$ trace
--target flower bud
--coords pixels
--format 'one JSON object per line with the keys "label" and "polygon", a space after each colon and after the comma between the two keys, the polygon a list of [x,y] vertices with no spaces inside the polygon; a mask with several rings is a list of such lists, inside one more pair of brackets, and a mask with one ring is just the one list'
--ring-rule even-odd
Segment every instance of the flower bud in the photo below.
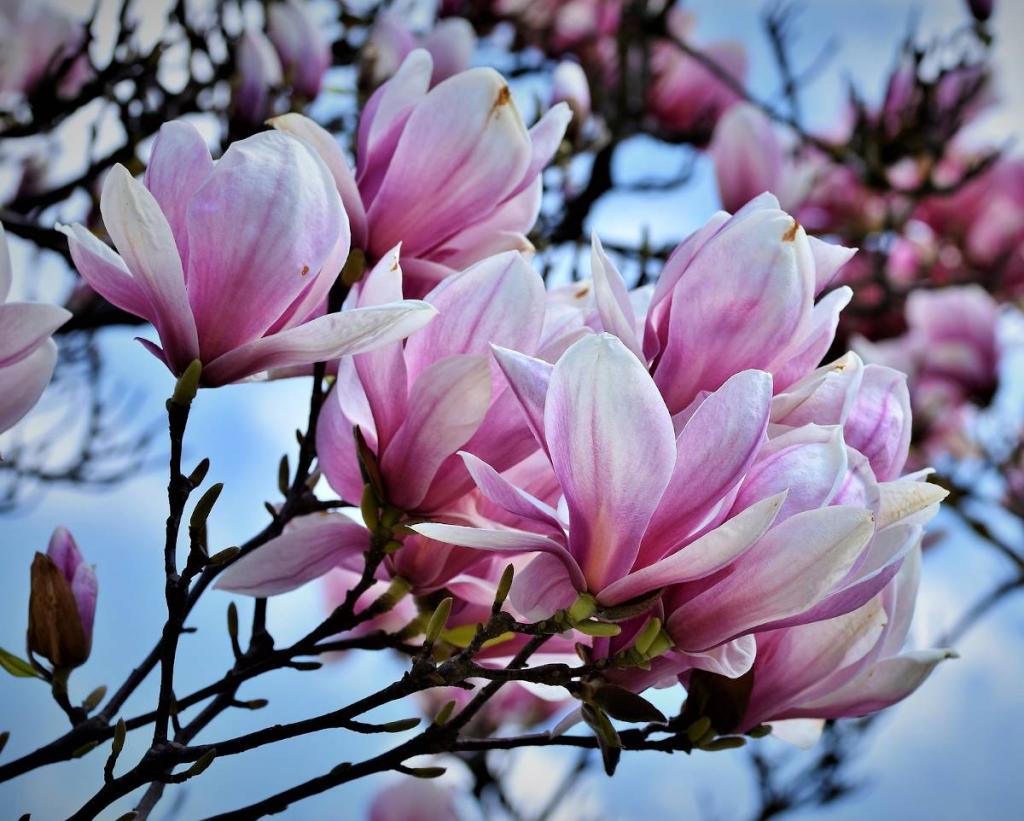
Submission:
{"label": "flower bud", "polygon": [[311,100],[319,93],[323,78],[331,63],[330,47],[323,37],[317,23],[311,15],[308,4],[296,0],[274,3],[269,9],[267,19],[268,34],[278,54],[286,77],[295,92]]}
{"label": "flower bud", "polygon": [[271,93],[282,84],[283,78],[281,63],[269,39],[260,31],[248,29],[242,37],[239,44],[236,61],[238,80],[234,91],[233,104],[237,116],[245,122],[256,125],[272,114],[272,102]]}
{"label": "flower bud", "polygon": [[29,613],[28,644],[30,651],[50,661],[55,670],[68,670],[81,665],[87,660],[91,649],[92,631],[97,593],[97,582],[93,568],[85,563],[71,534],[62,526],[54,531],[46,554],[37,553],[32,563]]}
{"label": "flower bud", "polygon": [[986,22],[992,15],[994,8],[994,0],[967,0],[968,9],[973,17],[979,22]]}

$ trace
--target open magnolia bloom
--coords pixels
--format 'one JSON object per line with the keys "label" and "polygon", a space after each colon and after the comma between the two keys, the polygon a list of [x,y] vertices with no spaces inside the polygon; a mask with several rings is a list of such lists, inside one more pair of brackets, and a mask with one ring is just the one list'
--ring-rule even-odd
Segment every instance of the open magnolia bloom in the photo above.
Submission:
{"label": "open magnolia bloom", "polygon": [[0,433],[12,427],[36,404],[51,378],[57,359],[57,345],[51,340],[52,333],[70,319],[71,314],[62,307],[43,303],[5,302],[11,288],[12,270],[5,232],[0,224]]}
{"label": "open magnolia bloom", "polygon": [[79,223],[66,229],[72,257],[84,280],[115,306],[153,322],[161,345],[142,342],[177,375],[199,358],[204,385],[218,386],[276,369],[306,365],[365,350],[406,336],[429,322],[435,311],[423,302],[402,300],[369,308],[324,314],[326,298],[349,253],[350,237],[346,217],[328,169],[306,142],[282,133],[265,132],[232,144],[216,164],[196,127],[180,120],[161,127],[143,185],[119,164],[107,174],[100,202],[105,225],[119,254],[115,254]]}
{"label": "open magnolia bloom", "polygon": [[[338,380],[320,416],[317,432],[318,466],[339,496],[356,503],[365,490],[354,431],[356,427],[375,456],[388,504],[411,516],[471,516],[476,486],[457,451],[469,451],[504,471],[520,464],[538,448],[518,409],[518,402],[491,356],[490,345],[497,342],[554,359],[582,327],[548,321],[543,281],[519,253],[509,251],[489,258],[439,284],[425,299],[439,315],[422,333],[339,362]],[[367,530],[340,513],[296,519],[284,534],[230,567],[219,579],[219,588],[257,595],[271,595],[296,588],[334,567],[360,561],[370,539]],[[436,590],[481,558],[480,554],[413,536],[386,561],[389,572],[407,580],[419,594]],[[365,310],[401,297],[403,274],[396,249],[373,269],[350,298],[350,309]],[[311,528],[323,536],[308,541]]]}
{"label": "open magnolia bloom", "polygon": [[375,263],[401,242],[406,295],[421,296],[438,281],[486,257],[507,250],[531,251],[532,247],[526,236],[539,214],[542,188],[541,173],[558,148],[571,116],[568,106],[559,103],[527,131],[503,77],[491,68],[476,68],[458,73],[431,88],[432,57],[420,48],[406,58],[395,76],[376,90],[362,111],[357,140],[357,162],[354,174],[338,144],[329,133],[302,115],[292,114],[273,119],[274,127],[299,136],[315,148],[331,170],[351,225],[353,245]]}

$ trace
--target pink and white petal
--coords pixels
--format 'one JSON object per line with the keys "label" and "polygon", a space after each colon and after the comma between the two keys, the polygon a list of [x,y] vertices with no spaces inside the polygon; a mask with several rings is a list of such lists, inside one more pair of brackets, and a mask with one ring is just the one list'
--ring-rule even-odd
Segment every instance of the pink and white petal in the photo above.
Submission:
{"label": "pink and white petal", "polygon": [[678,653],[677,655],[687,660],[691,669],[699,669],[729,678],[737,678],[747,673],[753,665],[756,655],[756,640],[752,635],[746,635],[700,653]]}
{"label": "pink and white petal", "polygon": [[340,146],[332,134],[309,118],[297,113],[289,113],[272,118],[268,122],[273,128],[291,134],[309,144],[325,163],[333,178],[348,218],[351,232],[351,241],[354,247],[364,249],[368,240],[365,208],[353,172]]}
{"label": "pink and white petal", "polygon": [[361,498],[364,482],[360,470],[353,430],[354,424],[344,413],[339,398],[340,392],[336,388],[331,391],[321,411],[317,426],[317,463],[328,483],[340,497],[355,503]]}
{"label": "pink and white petal", "polygon": [[878,528],[884,528],[898,522],[907,522],[919,525],[925,524],[937,513],[939,503],[948,496],[948,491],[940,486],[929,482],[902,479],[889,482],[884,482],[879,485],[880,505],[878,520]]}
{"label": "pink and white petal", "polygon": [[407,342],[405,356],[410,378],[415,379],[427,366],[445,357],[462,354],[487,355],[491,344],[532,352],[537,343],[543,324],[545,297],[543,280],[518,252],[506,252],[482,261],[463,272],[440,283],[425,299],[440,313],[438,317],[423,333]]}
{"label": "pink and white petal", "polygon": [[[230,145],[210,176],[188,204],[189,247],[188,294],[200,336],[203,356],[207,362],[265,335],[308,286],[311,277],[334,276],[337,271],[320,270],[336,251],[340,237],[348,237],[348,225],[334,182],[325,164],[306,143],[282,132],[263,132]],[[224,318],[225,305],[245,305],[245,311],[237,311],[228,322]]]}
{"label": "pink and white petal", "polygon": [[775,496],[758,502],[680,550],[653,564],[631,573],[612,583],[598,593],[598,599],[603,605],[613,606],[637,597],[656,589],[709,576],[729,565],[760,539],[771,526],[785,501],[786,493],[782,492]]}
{"label": "pink and white petal", "polygon": [[[373,414],[380,452],[384,451],[407,414],[408,381],[403,343],[396,341],[354,357],[355,368]],[[399,248],[397,247],[381,259],[361,284],[356,303],[357,307],[368,307],[402,300],[402,272],[399,262]]]}
{"label": "pink and white petal", "polygon": [[428,91],[432,70],[432,57],[424,49],[416,49],[408,55],[394,76],[378,88],[364,106],[360,119],[357,140],[357,180],[364,204],[369,207],[383,178],[405,125],[415,106],[420,103]]}
{"label": "pink and white petal", "polygon": [[60,228],[67,236],[72,259],[78,271],[89,285],[114,306],[152,322],[156,319],[156,311],[150,301],[148,292],[132,276],[121,257],[80,224]]}
{"label": "pink and white petal", "polygon": [[153,145],[149,163],[144,178],[145,185],[156,200],[170,225],[184,270],[188,270],[188,243],[187,210],[189,201],[213,171],[214,166],[208,146],[196,127],[187,121],[177,120],[163,124]]}
{"label": "pink and white petal", "polygon": [[19,303],[0,304],[0,368],[6,367],[27,356],[51,336],[53,332],[71,318],[71,313],[62,307],[46,303]]}
{"label": "pink and white petal", "polygon": [[509,482],[491,466],[470,453],[460,451],[458,455],[462,458],[468,472],[483,495],[507,512],[535,523],[551,531],[556,535],[562,535],[563,529],[555,510],[545,503]]}
{"label": "pink and white petal", "polygon": [[545,406],[544,429],[554,469],[564,492],[569,511],[570,550],[583,569],[591,589],[599,590],[627,573],[637,557],[641,539],[670,479],[676,459],[675,437],[667,408],[644,365],[614,335],[598,334],[581,339],[568,350],[553,368]]}
{"label": "pink and white petal", "polygon": [[863,373],[863,363],[857,354],[849,352],[833,362],[819,368],[782,392],[776,394],[772,401],[771,421],[776,424],[783,424],[795,427],[810,423],[825,425],[840,425],[844,423],[859,389]]}
{"label": "pink and white petal", "polygon": [[810,320],[803,335],[794,340],[793,344],[772,364],[771,369],[775,375],[776,388],[781,390],[786,388],[809,373],[819,365],[833,343],[841,312],[851,300],[853,292],[849,287],[843,286],[829,293],[812,308]]}
{"label": "pink and white petal", "polygon": [[371,229],[371,251],[377,252],[402,241],[412,256],[442,243],[481,213],[513,194],[531,162],[531,145],[504,78],[491,68],[475,68],[451,77],[433,88],[409,116],[382,180],[366,212]]}
{"label": "pink and white petal", "polygon": [[784,490],[788,491],[786,503],[779,515],[780,522],[797,513],[828,505],[838,491],[847,475],[848,459],[841,426],[806,425],[787,432],[771,440],[756,463],[749,471],[733,506],[734,511],[742,510],[752,503],[776,494]]}
{"label": "pink and white petal", "polygon": [[722,574],[720,579],[712,578],[695,582],[694,595],[688,595],[685,586],[675,594],[684,599],[667,620],[667,628],[679,647],[687,651],[700,651],[772,623],[806,611],[827,595],[848,572],[873,534],[873,517],[868,511],[852,507],[835,506],[800,512],[774,527]]}
{"label": "pink and white petal", "polygon": [[867,456],[878,480],[885,482],[898,477],[907,459],[912,428],[910,401],[905,374],[881,365],[870,364],[865,366],[861,385],[844,425],[844,432],[847,443]]}
{"label": "pink and white petal", "polygon": [[702,401],[686,422],[676,440],[676,461],[672,477],[644,537],[640,561],[644,565],[655,561],[677,546],[706,519],[712,509],[747,473],[764,444],[772,393],[771,376],[763,371],[749,370],[737,374]]}
{"label": "pink and white petal", "polygon": [[281,535],[232,563],[218,578],[215,588],[230,592],[259,597],[274,596],[294,590],[338,567],[355,568],[369,544],[370,536],[365,527],[340,514],[322,513],[295,518],[287,525]]}
{"label": "pink and white petal", "polygon": [[[146,294],[154,312],[153,319],[169,362],[173,363],[175,370],[182,369],[199,356],[200,351],[195,320],[190,309],[182,264],[170,225],[152,194],[119,163],[106,175],[101,196],[101,210],[107,231],[135,281]],[[223,322],[223,314],[218,314],[222,325],[234,324]]]}
{"label": "pink and white petal", "polygon": [[605,252],[598,236],[595,232],[592,236],[591,265],[597,308],[603,330],[616,336],[637,356],[639,360],[646,363],[643,355],[642,341],[639,337],[637,324],[626,286],[619,271]]}
{"label": "pink and white petal", "polygon": [[491,346],[493,354],[520,404],[529,426],[541,447],[547,452],[547,444],[544,434],[544,409],[549,385],[554,366],[542,360],[498,346]]}
{"label": "pink and white petal", "polygon": [[540,120],[529,129],[528,134],[531,146],[530,161],[519,185],[512,196],[514,196],[533,183],[552,159],[560,146],[567,128],[572,119],[572,111],[566,102],[559,102],[543,114]]}
{"label": "pink and white petal", "polygon": [[798,713],[824,718],[835,718],[861,716],[883,709],[903,699],[920,687],[939,663],[944,660],[957,657],[953,651],[943,649],[912,651],[900,656],[884,659],[837,691],[809,704],[801,705]]}
{"label": "pink and white petal", "polygon": [[269,370],[332,360],[347,354],[359,353],[404,338],[427,324],[436,313],[431,306],[416,300],[404,300],[398,303],[350,310],[324,315],[297,327],[261,338],[226,353],[209,363],[203,370],[203,381],[209,385],[222,385]]}
{"label": "pink and white petal", "polygon": [[481,356],[461,355],[443,359],[426,368],[412,386],[408,400],[409,413],[381,458],[381,467],[389,482],[390,501],[407,510],[415,510],[426,496],[438,470],[446,459],[462,447],[475,432],[486,415],[491,396],[491,380],[488,360]]}
{"label": "pink and white petal", "polygon": [[430,539],[459,546],[502,553],[547,553],[558,558],[567,569],[573,584],[577,590],[585,590],[585,581],[578,565],[564,545],[548,537],[530,532],[512,529],[497,530],[437,523],[422,523],[411,525],[411,529]]}
{"label": "pink and white petal", "polygon": [[57,357],[57,346],[51,339],[44,342],[31,353],[12,365],[0,369],[0,432],[6,431],[23,418],[37,402],[48,384],[53,373]]}
{"label": "pink and white petal", "polygon": [[509,598],[511,606],[526,620],[537,621],[548,618],[558,610],[570,607],[577,597],[578,591],[572,580],[570,572],[566,564],[552,553],[539,553],[514,576]]}
{"label": "pink and white petal", "polygon": [[815,271],[815,295],[820,294],[836,277],[843,266],[857,253],[858,249],[832,244],[812,236],[808,236],[811,251],[814,259]]}

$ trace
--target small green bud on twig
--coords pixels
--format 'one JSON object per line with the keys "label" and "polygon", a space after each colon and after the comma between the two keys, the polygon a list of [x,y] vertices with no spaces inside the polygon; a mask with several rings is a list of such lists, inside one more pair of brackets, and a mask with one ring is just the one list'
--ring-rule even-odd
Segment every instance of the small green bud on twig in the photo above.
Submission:
{"label": "small green bud on twig", "polygon": [[567,612],[570,620],[573,624],[586,620],[596,612],[597,604],[593,596],[587,593],[580,593]]}
{"label": "small green bud on twig", "polygon": [[188,477],[189,483],[194,487],[200,485],[206,477],[211,464],[209,458],[203,458],[196,466]]}
{"label": "small green bud on twig", "polygon": [[197,503],[190,518],[189,527],[194,530],[199,530],[205,527],[208,518],[224,487],[223,483],[216,483],[209,488],[203,495]]}
{"label": "small green bud on twig", "polygon": [[218,552],[209,558],[209,564],[211,565],[218,566],[227,563],[236,557],[240,552],[240,548],[236,546],[232,546],[224,549]]}
{"label": "small green bud on twig", "polygon": [[385,723],[378,725],[378,729],[383,732],[394,733],[404,732],[416,728],[422,721],[417,717],[410,717],[412,718],[401,719]]}
{"label": "small green bud on twig", "polygon": [[511,563],[506,566],[498,583],[495,594],[493,609],[498,611],[503,605],[509,594],[514,577],[514,567]]}
{"label": "small green bud on twig", "polygon": [[179,407],[188,408],[196,396],[201,378],[202,366],[200,360],[196,359],[189,364],[177,381],[172,395],[171,402]]}
{"label": "small green bud on twig", "polygon": [[425,633],[425,643],[430,646],[437,640],[445,626],[450,615],[453,603],[452,597],[446,597],[440,602],[429,620]]}
{"label": "small green bud on twig", "polygon": [[417,778],[428,779],[438,778],[446,773],[446,768],[442,767],[403,767],[402,772]]}
{"label": "small green bud on twig", "polygon": [[87,714],[95,709],[106,695],[107,690],[106,686],[100,686],[93,690],[85,699],[82,704],[82,708]]}
{"label": "small green bud on twig", "polygon": [[449,700],[438,712],[434,719],[433,723],[438,726],[444,726],[450,719],[457,703],[453,700]]}
{"label": "small green bud on twig", "polygon": [[99,743],[98,741],[90,741],[76,749],[72,752],[71,757],[75,759],[82,757],[97,747]]}
{"label": "small green bud on twig", "polygon": [[616,624],[594,621],[586,621],[575,624],[575,629],[587,635],[594,637],[613,637],[621,634],[621,627]]}
{"label": "small green bud on twig", "polygon": [[290,484],[290,469],[288,456],[286,454],[281,457],[278,472],[278,488],[282,495],[287,496]]}
{"label": "small green bud on twig", "polygon": [[368,482],[364,487],[360,505],[360,510],[365,526],[371,531],[376,531],[379,525],[379,515],[378,500],[370,484]]}

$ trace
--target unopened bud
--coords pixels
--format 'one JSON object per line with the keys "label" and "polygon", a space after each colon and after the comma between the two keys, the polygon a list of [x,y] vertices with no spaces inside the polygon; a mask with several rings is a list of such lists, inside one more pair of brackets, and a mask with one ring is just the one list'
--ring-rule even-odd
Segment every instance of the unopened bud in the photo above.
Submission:
{"label": "unopened bud", "polygon": [[[92,615],[95,605],[95,576],[91,577],[91,595],[76,595],[72,590],[72,579],[66,578],[60,566],[49,556],[37,552],[31,567],[31,584],[29,608],[28,645],[31,652],[50,661],[55,670],[69,670],[81,665],[88,659],[91,647]],[[91,568],[83,564],[75,571],[92,574]]]}
{"label": "unopened bud", "polygon": [[592,621],[584,621],[575,625],[575,629],[587,635],[594,637],[611,637],[618,636],[621,632],[621,627],[618,625],[604,622]]}
{"label": "unopened bud", "polygon": [[202,363],[197,358],[189,364],[177,381],[171,400],[173,404],[186,408],[189,408],[197,393],[202,371]]}
{"label": "unopened bud", "polygon": [[500,608],[508,597],[514,577],[514,566],[509,563],[505,568],[499,581],[495,592],[494,605],[496,608]]}
{"label": "unopened bud", "polygon": [[640,632],[634,642],[635,649],[641,654],[645,656],[659,634],[661,630],[661,620],[655,616],[649,619]]}
{"label": "unopened bud", "polygon": [[575,623],[584,621],[596,612],[597,606],[596,601],[593,596],[587,593],[580,593],[568,610],[568,616],[571,622]]}
{"label": "unopened bud", "polygon": [[445,626],[450,615],[453,603],[452,597],[446,597],[439,604],[432,615],[428,623],[425,633],[425,640],[427,644],[433,644],[437,640]]}

